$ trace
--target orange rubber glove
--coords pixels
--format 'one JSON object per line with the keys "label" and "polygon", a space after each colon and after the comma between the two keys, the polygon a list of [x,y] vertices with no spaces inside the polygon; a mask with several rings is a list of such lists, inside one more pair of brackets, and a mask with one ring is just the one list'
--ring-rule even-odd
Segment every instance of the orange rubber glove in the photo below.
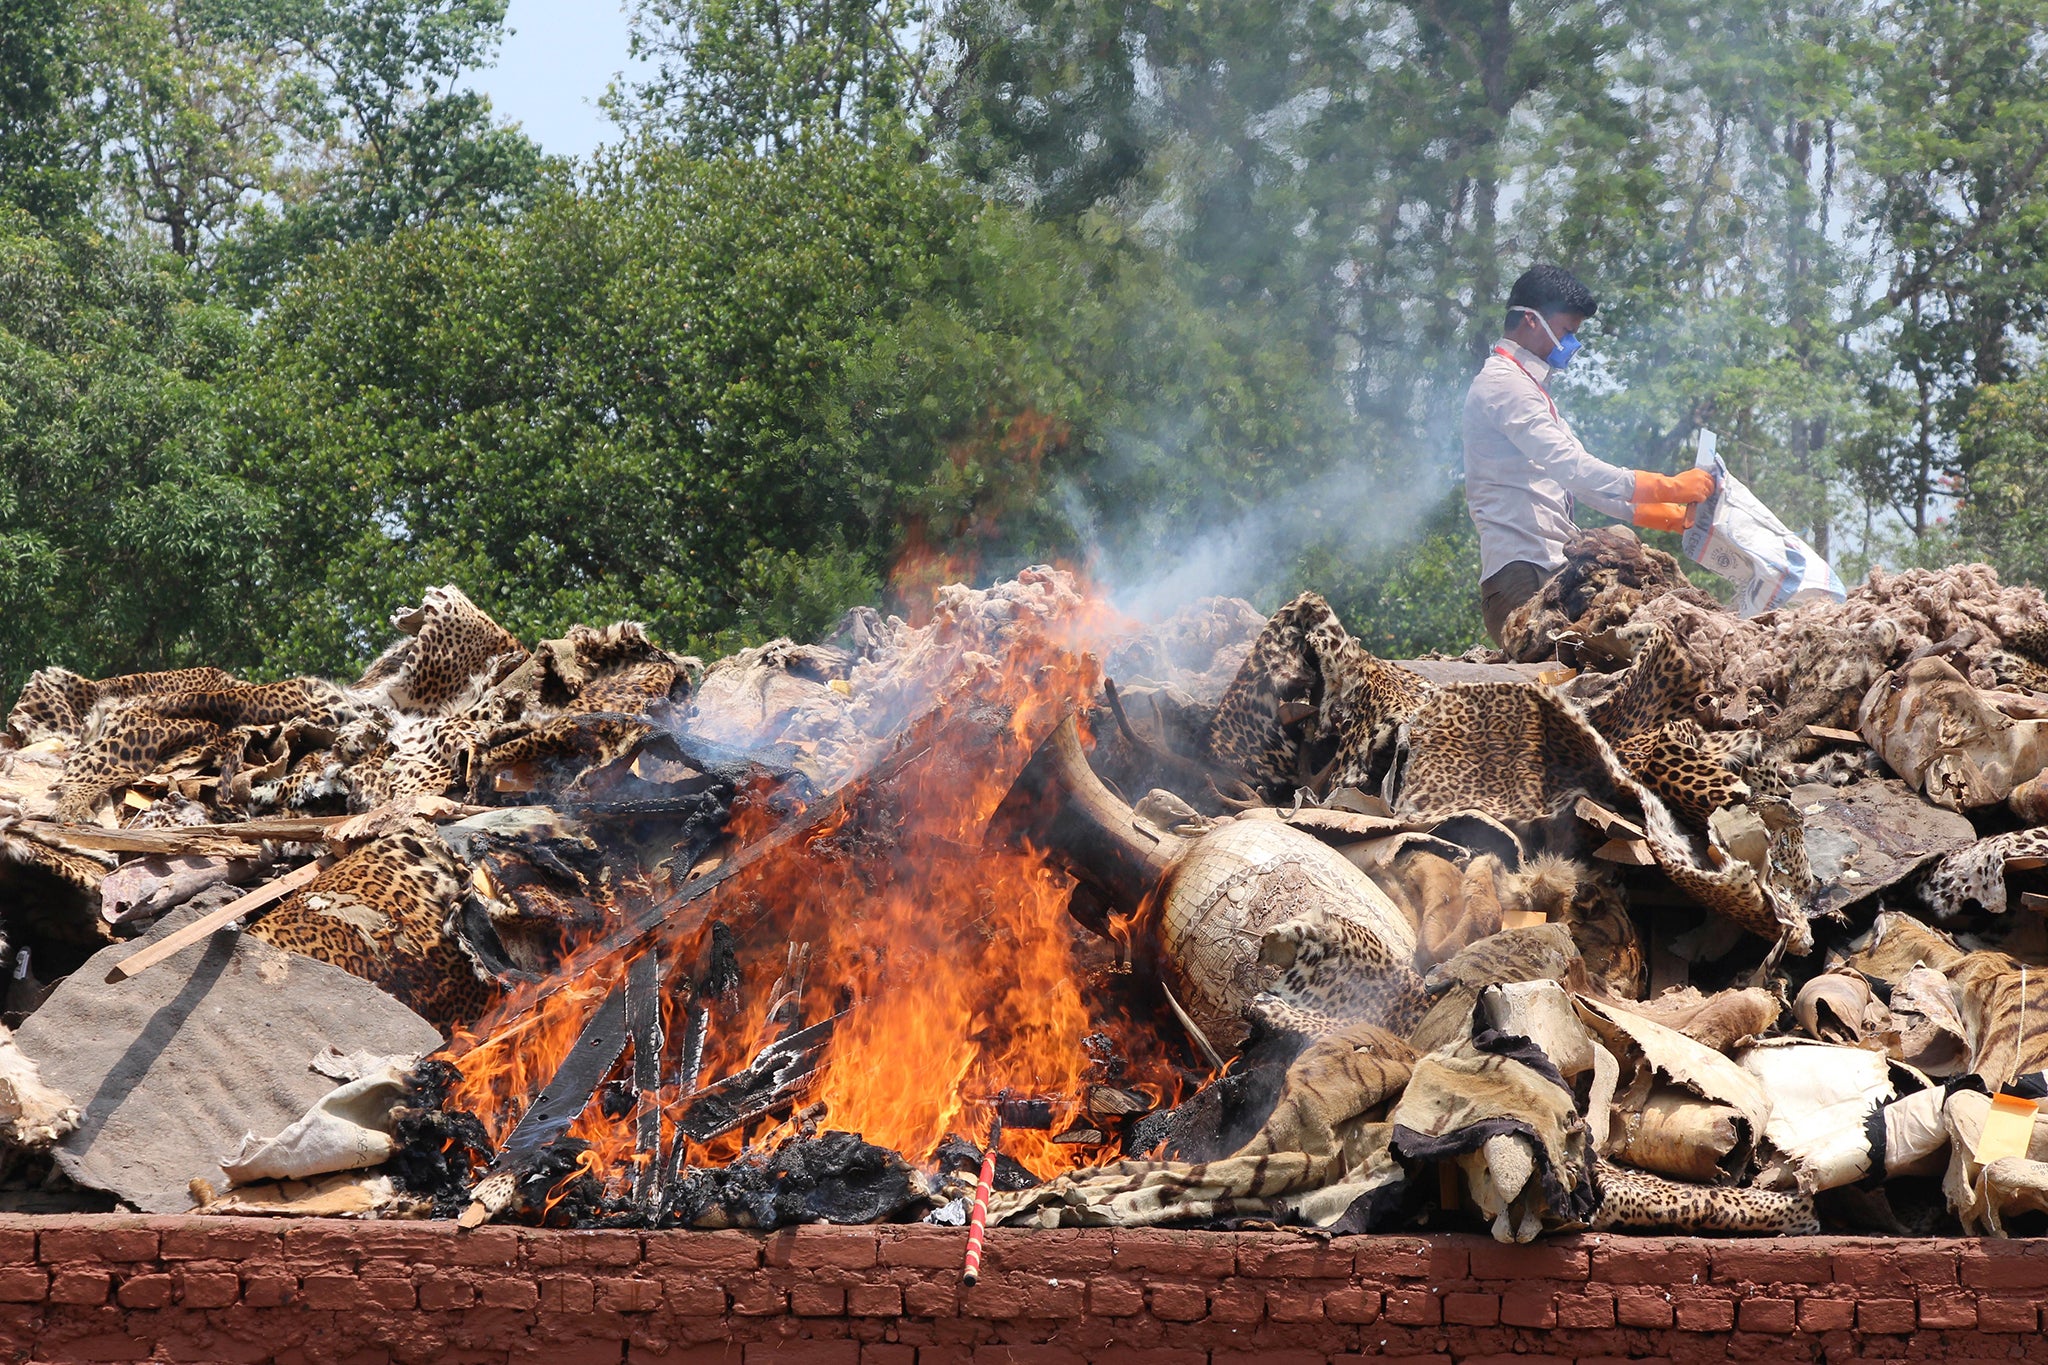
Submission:
{"label": "orange rubber glove", "polygon": [[1638,508],[1651,503],[1673,503],[1686,504],[1703,502],[1715,494],[1714,476],[1705,470],[1690,469],[1673,477],[1644,470],[1636,471],[1633,501]]}
{"label": "orange rubber glove", "polygon": [[1637,502],[1633,508],[1633,521],[1636,526],[1674,532],[1683,532],[1691,525],[1696,505],[1661,502]]}

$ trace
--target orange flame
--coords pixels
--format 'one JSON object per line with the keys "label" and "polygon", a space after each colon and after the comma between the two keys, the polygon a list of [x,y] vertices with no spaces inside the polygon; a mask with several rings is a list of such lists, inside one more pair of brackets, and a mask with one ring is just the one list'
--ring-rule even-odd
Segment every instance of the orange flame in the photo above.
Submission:
{"label": "orange flame", "polygon": [[578,1154],[573,1169],[554,1185],[545,1198],[542,1211],[544,1218],[560,1203],[576,1180],[586,1175],[598,1174],[599,1160],[593,1152],[585,1151]]}
{"label": "orange flame", "polygon": [[[1100,1149],[1050,1140],[1074,1116],[1087,1083],[1104,1079],[1083,1043],[1093,1031],[1115,1038],[1139,1082],[1172,1102],[1181,1085],[1152,1032],[1122,1018],[1104,981],[1084,979],[1110,956],[1066,914],[1072,884],[1043,851],[982,848],[986,826],[1038,744],[1067,713],[1087,711],[1100,687],[1100,669],[1086,647],[1116,625],[1100,605],[1086,602],[1044,622],[1021,621],[1001,639],[943,655],[957,674],[941,690],[948,723],[937,732],[952,737],[839,811],[798,845],[780,848],[740,874],[745,886],[720,903],[738,943],[742,976],[740,1018],[713,1017],[701,1074],[704,1085],[740,1070],[777,1031],[768,1007],[793,942],[811,947],[800,997],[804,1025],[841,1014],[813,1083],[798,1107],[823,1105],[823,1121],[922,1162],[949,1131],[980,1141],[999,1091],[1058,1097],[1052,1132],[1011,1132],[1004,1150],[1038,1173],[1051,1173],[1100,1159]],[[522,992],[499,1015],[504,1032],[487,1022],[450,1047],[463,1076],[448,1104],[474,1112],[500,1143],[564,1058],[618,974],[616,963],[599,972],[571,959],[572,985],[521,1017],[534,992]],[[696,925],[656,944],[664,959],[669,1057],[678,1055],[687,1025],[687,981],[710,930]],[[632,1119],[611,1120],[594,1103],[568,1131],[591,1145],[590,1170],[630,1174],[635,1157]],[[692,1165],[717,1164],[794,1132],[789,1122],[764,1122],[756,1133],[734,1132],[688,1152]],[[781,817],[766,814],[766,792],[739,802],[726,833],[741,848],[767,836]],[[666,1137],[689,1105],[671,1081],[660,1093]]]}

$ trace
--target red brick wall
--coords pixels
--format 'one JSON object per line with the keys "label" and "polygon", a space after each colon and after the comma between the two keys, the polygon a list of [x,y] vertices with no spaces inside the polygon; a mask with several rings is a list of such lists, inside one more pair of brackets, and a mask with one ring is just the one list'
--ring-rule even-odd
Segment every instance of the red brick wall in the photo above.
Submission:
{"label": "red brick wall", "polygon": [[1516,1249],[1465,1236],[1345,1238],[1328,1244],[1289,1235],[1111,1231],[993,1233],[980,1286],[959,1285],[963,1232],[919,1227],[804,1229],[776,1234],[456,1232],[451,1225],[111,1217],[0,1218],[0,1359],[50,1361],[502,1362],[528,1358],[554,1365],[672,1360],[704,1365],[1063,1365],[1098,1359],[1116,1365],[1318,1365],[1359,1354],[1447,1365],[1552,1365],[1651,1357],[1673,1362],[2044,1359],[2039,1306],[2048,1288],[2048,1243],[1834,1239],[1718,1242],[1585,1236]]}

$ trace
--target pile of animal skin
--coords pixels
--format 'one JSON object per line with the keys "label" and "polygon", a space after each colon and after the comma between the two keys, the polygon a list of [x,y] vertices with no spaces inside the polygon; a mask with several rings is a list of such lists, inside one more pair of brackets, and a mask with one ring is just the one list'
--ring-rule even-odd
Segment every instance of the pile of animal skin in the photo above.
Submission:
{"label": "pile of animal skin", "polygon": [[[82,1107],[48,1083],[27,1045],[38,1006],[131,938],[297,875],[289,890],[249,909],[249,938],[375,984],[447,1037],[552,972],[589,933],[706,875],[735,837],[735,810],[804,810],[859,781],[920,716],[1025,645],[1098,659],[1108,685],[1046,737],[989,823],[988,840],[1042,851],[1071,883],[1063,931],[1119,961],[1117,1009],[1144,1021],[1193,1082],[1181,1102],[1102,1123],[1096,1164],[1042,1180],[1010,1164],[989,1213],[1010,1226],[1293,1225],[1339,1232],[1481,1226],[1506,1241],[1584,1227],[1721,1233],[2048,1231],[2048,782],[2048,600],[1977,565],[1872,577],[1847,599],[1742,619],[1687,583],[1676,562],[1619,527],[1579,536],[1562,573],[1507,623],[1505,651],[1403,662],[1374,659],[1314,593],[1267,615],[1213,598],[1149,629],[1117,621],[1068,573],[1037,568],[988,589],[945,588],[925,625],[856,610],[820,644],[776,641],[710,665],[670,655],[629,622],[525,646],[452,586],[392,618],[402,637],[355,682],[246,683],[211,668],[92,681],[53,667],[33,675],[0,737],[0,958],[23,1048],[0,1039],[0,1136],[17,1148],[59,1152]],[[954,1220],[980,1135],[885,1161],[813,1119],[782,1151],[742,1152],[722,1193],[646,1216],[708,1227],[837,1217]],[[385,1135],[378,1178],[432,1193],[347,1210],[451,1214],[465,1170],[409,1171],[420,1150],[482,1145],[433,1064],[356,1072],[300,1122],[337,1116]],[[827,1170],[887,1171],[887,1198],[800,1199]],[[634,1216],[595,1197],[575,1206],[592,1220]]]}
{"label": "pile of animal skin", "polygon": [[[1506,652],[1400,664],[1372,658],[1313,593],[1279,609],[1201,729],[1208,801],[1176,773],[1131,808],[1069,762],[1059,781],[1089,821],[1063,831],[1077,877],[1108,895],[1146,867],[1139,932],[1201,1046],[1231,1060],[1222,1080],[1144,1133],[1133,1158],[996,1198],[1004,1220],[1037,1226],[1275,1220],[1356,1232],[1481,1219],[1504,1241],[1572,1227],[1755,1232],[2048,1230],[2048,1129],[2034,1103],[2048,1092],[2048,788],[2048,619],[2040,592],[2003,586],[1984,565],[1874,577],[1847,600],[1743,620],[1686,582],[1675,561],[1619,528],[1580,536],[1561,575],[1508,623]],[[1095,763],[1129,791],[1137,780],[1109,749]],[[1163,747],[1175,726],[1133,743]]]}

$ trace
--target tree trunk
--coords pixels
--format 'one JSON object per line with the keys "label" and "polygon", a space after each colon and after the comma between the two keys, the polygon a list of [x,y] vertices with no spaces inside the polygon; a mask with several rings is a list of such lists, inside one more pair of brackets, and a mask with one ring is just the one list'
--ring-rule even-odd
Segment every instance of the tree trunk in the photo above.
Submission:
{"label": "tree trunk", "polygon": [[1915,375],[1918,403],[1916,430],[1917,467],[1914,488],[1914,528],[1916,539],[1924,536],[1928,528],[1927,512],[1930,494],[1933,453],[1932,433],[1933,407],[1930,381],[1925,364],[1915,364]]}
{"label": "tree trunk", "polygon": [[[1473,188],[1473,292],[1475,309],[1483,319],[1500,303],[1498,224],[1499,172],[1497,162],[1500,130],[1504,128],[1518,100],[1508,88],[1508,72],[1515,41],[1511,0],[1492,0],[1480,31],[1480,81],[1490,122],[1479,138],[1480,157]],[[1473,330],[1475,360],[1482,360],[1491,344],[1491,325]]]}

